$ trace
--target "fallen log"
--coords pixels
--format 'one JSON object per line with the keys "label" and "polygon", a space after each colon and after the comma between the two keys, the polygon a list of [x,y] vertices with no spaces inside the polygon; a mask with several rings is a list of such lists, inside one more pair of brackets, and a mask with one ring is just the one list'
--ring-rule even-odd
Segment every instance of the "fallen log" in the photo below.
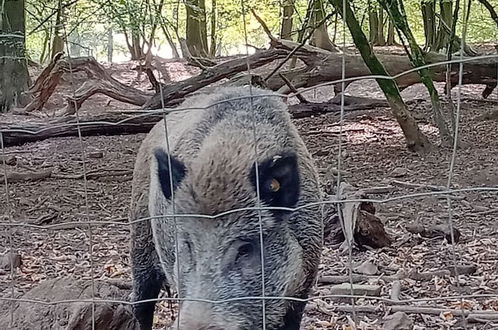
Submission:
{"label": "fallen log", "polygon": [[[140,115],[134,115],[124,112],[109,112],[103,114],[87,116],[79,119],[79,125],[82,136],[111,135],[121,135],[143,133],[148,133],[157,122],[163,118],[163,114],[159,113],[147,113]],[[34,122],[14,125],[10,124],[0,124],[0,133],[3,134],[3,142],[6,147],[21,145],[25,143],[40,141],[50,138],[76,136],[78,136],[78,122],[74,116],[68,116],[45,122]],[[296,119],[308,117],[314,115],[320,115],[328,113],[340,112],[340,96],[337,96],[329,101],[322,104],[318,103],[295,104],[289,106],[289,111],[292,117]],[[352,111],[368,109],[379,107],[387,106],[387,101],[376,99],[359,97],[345,96],[345,111]],[[181,101],[177,99],[176,102]]]}
{"label": "fallen log", "polygon": [[[341,80],[342,74],[342,55],[307,45],[302,47],[295,55],[306,63],[306,67],[282,72],[296,88],[312,87],[325,82]],[[493,58],[483,58],[474,60],[470,57],[464,57],[463,84],[471,84],[486,85],[487,89],[482,90],[484,99],[489,95],[489,86],[496,84],[498,71],[498,56]],[[395,80],[401,90],[421,82],[419,74],[415,71],[401,75],[403,73],[415,69],[406,55],[376,54],[385,67],[387,72],[392,76],[397,76]],[[346,54],[345,73],[345,78],[349,79],[369,76],[370,72],[360,55],[356,54]],[[437,64],[429,69],[435,82],[446,82],[446,64],[439,64],[447,59],[445,55],[434,53],[427,53],[424,60],[428,64]],[[265,82],[270,89],[277,90],[282,93],[289,93],[290,89],[285,84],[280,77],[275,76]],[[271,40],[271,48],[291,51],[299,44],[286,40]],[[451,82],[453,88],[458,82],[459,63],[452,63],[451,68]],[[349,85],[350,81],[344,84]]]}
{"label": "fallen log", "polygon": [[[117,330],[134,330],[139,329],[138,321],[133,316],[130,305],[106,302],[98,302],[93,305],[89,301],[92,297],[92,281],[76,280],[72,278],[61,278],[44,281],[39,284],[19,298],[26,301],[9,301],[6,295],[2,295],[5,300],[0,300],[0,329],[51,329],[57,324],[68,330],[92,329],[92,318],[96,329]],[[123,289],[111,282],[95,281],[94,292],[96,299],[105,299],[117,301],[128,301],[129,289]],[[56,301],[66,301],[66,303],[49,304]],[[87,300],[86,302],[77,300]]]}
{"label": "fallen log", "polygon": [[163,118],[163,114],[149,114],[140,116],[132,115],[128,113],[112,112],[103,114],[91,116],[86,118],[80,118],[79,123],[74,116],[70,116],[55,120],[44,122],[32,123],[28,123],[21,125],[4,125],[0,124],[0,132],[3,136],[4,146],[6,147],[20,145],[25,143],[39,141],[51,138],[59,137],[78,136],[78,125],[82,136],[109,135],[121,135],[143,133],[148,133],[157,122]]}
{"label": "fallen log", "polygon": [[[339,113],[341,110],[341,95],[337,95],[327,102],[317,103],[308,102],[289,106],[289,109],[293,118],[301,118],[320,115],[328,113]],[[348,112],[350,111],[365,110],[380,107],[389,107],[387,101],[379,99],[360,97],[348,96],[344,95],[344,111]]]}
{"label": "fallen log", "polygon": [[143,107],[145,109],[158,109],[164,106],[170,105],[173,100],[181,98],[202,88],[226,78],[230,78],[239,73],[248,69],[248,65],[252,69],[262,66],[280,58],[283,58],[287,55],[288,51],[284,49],[271,48],[266,51],[258,53],[245,57],[226,61],[211,67],[207,67],[198,75],[179,82],[166,86],[159,92],[154,95]]}

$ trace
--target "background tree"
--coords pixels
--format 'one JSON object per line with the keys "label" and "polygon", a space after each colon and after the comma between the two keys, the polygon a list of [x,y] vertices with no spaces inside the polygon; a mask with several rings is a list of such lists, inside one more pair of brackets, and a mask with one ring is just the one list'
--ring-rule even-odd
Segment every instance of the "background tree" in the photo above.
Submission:
{"label": "background tree", "polygon": [[310,40],[310,44],[317,47],[327,50],[331,51],[335,51],[335,47],[336,48],[330,39],[327,28],[327,24],[319,24],[324,20],[327,15],[325,13],[324,4],[322,0],[309,0],[313,3],[310,7],[311,12],[309,23],[310,28],[314,30],[313,34]]}
{"label": "background tree", "polygon": [[29,75],[27,67],[27,62],[25,44],[25,5],[24,0],[12,0],[10,1],[2,1],[0,11],[1,22],[0,43],[0,112],[6,112],[19,103],[22,93],[28,88],[29,80]]}
{"label": "background tree", "polygon": [[185,0],[186,14],[186,44],[190,53],[192,56],[205,57],[208,55],[207,29],[206,16],[206,11],[205,0]]}
{"label": "background tree", "polygon": [[283,0],[282,5],[282,21],[280,33],[280,38],[290,40],[292,39],[293,17],[294,13],[294,0]]}

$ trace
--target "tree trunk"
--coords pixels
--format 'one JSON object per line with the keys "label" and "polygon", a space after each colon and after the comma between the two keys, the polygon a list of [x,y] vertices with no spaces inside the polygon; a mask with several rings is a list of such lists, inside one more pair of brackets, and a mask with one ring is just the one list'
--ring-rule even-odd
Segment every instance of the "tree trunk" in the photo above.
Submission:
{"label": "tree trunk", "polygon": [[129,45],[129,48],[131,56],[131,60],[140,60],[144,58],[145,56],[141,42],[140,34],[140,30],[139,32],[136,27],[132,27],[131,30],[131,45]]}
{"label": "tree trunk", "polygon": [[386,43],[384,33],[384,12],[382,8],[378,8],[378,26],[377,33],[378,33],[377,37],[377,41],[376,45],[381,46],[385,46]]}
{"label": "tree trunk", "polygon": [[[82,48],[81,45],[81,38],[79,34],[78,28],[76,27],[68,38],[69,38],[69,42],[70,56],[76,57],[80,57]],[[88,50],[87,48],[87,52],[88,54]]]}
{"label": "tree trunk", "polygon": [[437,35],[434,48],[430,50],[438,51],[448,47],[450,39],[450,32],[452,24],[453,13],[452,6],[452,0],[440,0],[440,15],[441,19],[439,21]]}
{"label": "tree trunk", "polygon": [[14,106],[19,104],[21,95],[29,86],[29,74],[27,66],[25,43],[25,17],[24,12],[25,4],[24,0],[14,0],[4,2],[1,15],[0,48],[0,112],[7,112]]}
{"label": "tree trunk", "polygon": [[293,17],[294,11],[294,0],[283,0],[282,7],[282,21],[281,26],[280,37],[281,39],[292,40]]}
{"label": "tree trunk", "polygon": [[[415,67],[426,66],[422,50],[418,45],[409,26],[402,0],[378,0],[388,12],[392,20],[398,29],[406,38],[410,46],[411,53],[409,57]],[[442,109],[438,93],[435,87],[429,70],[427,68],[419,70],[420,77],[423,83],[426,87],[429,93],[431,99],[434,121],[437,125],[442,143],[445,144],[452,142],[451,136],[441,110]]]}
{"label": "tree trunk", "polygon": [[180,55],[178,51],[177,45],[176,45],[168,31],[163,29],[166,39],[171,48],[173,57],[174,59],[180,58]]}
{"label": "tree trunk", "polygon": [[[406,138],[407,146],[410,150],[419,151],[427,150],[430,146],[430,142],[424,134],[420,130],[415,120],[410,113],[400,94],[398,87],[395,82],[391,80],[377,79],[377,83],[384,93],[396,119],[398,122]],[[346,13],[343,12],[343,4],[342,0],[328,0],[339,12],[348,26],[354,42],[360,53],[365,63],[373,75],[388,75],[384,67],[375,55],[372,50],[365,35],[362,30],[348,2],[345,3]]]}
{"label": "tree trunk", "polygon": [[109,26],[107,36],[107,59],[109,63],[112,63],[113,61],[114,45],[114,41],[113,37],[114,35],[113,31],[112,26]]}
{"label": "tree trunk", "polygon": [[54,29],[52,45],[51,50],[51,58],[53,58],[59,53],[63,51],[64,51],[64,39],[61,37],[64,32],[62,28],[63,15],[63,11],[64,9],[62,5],[62,0],[59,0],[58,3],[55,26]]}
{"label": "tree trunk", "polygon": [[216,24],[217,24],[216,20],[216,16],[217,4],[216,0],[211,0],[211,6],[212,4],[211,13],[211,29],[210,34],[211,32],[210,39],[210,48],[209,53],[211,57],[215,57],[216,55],[217,44],[216,31]]}
{"label": "tree trunk", "polygon": [[322,0],[309,0],[313,1],[314,5],[312,8],[312,14],[310,22],[310,28],[315,30],[310,40],[310,44],[317,47],[327,50],[331,51],[335,51],[335,46],[330,40],[327,29],[327,24],[325,23],[318,26],[318,24],[326,17]]}
{"label": "tree trunk", "polygon": [[48,50],[51,37],[50,34],[49,29],[44,29],[44,39],[42,49],[42,51],[40,55],[39,62],[42,66],[45,63],[47,55],[48,55]]}
{"label": "tree trunk", "polygon": [[386,45],[390,46],[394,46],[396,44],[395,39],[395,28],[393,23],[391,19],[389,19],[388,28],[388,32],[387,41]]}
{"label": "tree trunk", "polygon": [[159,22],[160,22],[160,26],[167,41],[172,51],[173,58],[180,58],[180,57],[177,46],[174,41],[168,29],[168,27],[167,22],[166,22],[161,18]]}
{"label": "tree trunk", "polygon": [[372,45],[376,45],[377,43],[379,25],[379,21],[375,7],[372,7],[370,1],[368,7],[369,27],[369,41]]}
{"label": "tree trunk", "polygon": [[206,21],[205,4],[205,0],[186,0],[185,3],[187,15],[186,30],[186,41],[188,49],[191,55],[197,57],[207,57],[208,52],[207,45]]}
{"label": "tree trunk", "polygon": [[423,0],[421,4],[421,9],[422,13],[424,30],[425,40],[425,44],[424,49],[427,50],[431,49],[435,46],[436,38],[437,25],[436,20],[435,10],[436,6],[436,0]]}

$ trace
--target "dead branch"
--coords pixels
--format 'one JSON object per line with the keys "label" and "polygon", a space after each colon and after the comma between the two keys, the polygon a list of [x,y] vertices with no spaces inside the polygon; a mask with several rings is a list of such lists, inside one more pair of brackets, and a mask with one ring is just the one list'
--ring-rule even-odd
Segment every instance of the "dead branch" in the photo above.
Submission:
{"label": "dead branch", "polygon": [[[448,225],[438,225],[427,227],[427,228],[421,224],[409,224],[405,226],[406,230],[414,234],[418,234],[423,237],[428,238],[444,237],[448,243],[452,243],[451,231]],[[457,228],[453,228],[453,236],[455,243],[458,243],[461,235],[460,231]]]}
{"label": "dead branch", "polygon": [[443,191],[447,190],[446,187],[433,185],[418,184],[416,183],[407,182],[396,180],[392,179],[394,180],[390,180],[390,184],[401,186],[407,188],[424,188],[428,189],[432,191]]}
{"label": "dead branch", "polygon": [[[103,135],[118,135],[142,133],[147,133],[157,122],[163,118],[163,114],[149,114],[145,116],[134,116],[127,113],[112,112],[93,116],[86,118],[80,118],[79,125],[82,136]],[[78,136],[78,127],[76,117],[69,116],[50,121],[35,123],[28,123],[20,125],[13,125],[9,124],[5,125],[0,124],[0,131],[2,131],[5,146],[21,145],[25,143],[43,140],[50,138],[73,136]]]}
{"label": "dead branch", "polygon": [[[91,329],[93,324],[96,329],[118,330],[132,330],[139,329],[139,325],[132,312],[130,306],[118,303],[104,303],[94,304],[83,301],[72,304],[28,304],[17,301],[0,301],[0,329],[41,329],[46,328],[46,324],[53,324],[60,322],[66,330]],[[41,282],[19,297],[27,300],[54,301],[76,300],[91,296],[93,291],[99,298],[110,300],[126,301],[129,294],[129,289],[122,289],[118,286],[106,281],[95,281],[95,285],[91,286],[88,281],[67,277],[65,278],[51,279]]]}
{"label": "dead branch", "polygon": [[260,16],[259,17],[253,8],[251,8],[251,12],[256,19],[259,23],[263,29],[267,36],[270,40],[276,40],[276,39],[272,34],[270,30],[267,25]]}
{"label": "dead branch", "polygon": [[[49,170],[45,170],[37,172],[28,172],[24,173],[14,172],[7,172],[7,178],[6,178],[8,182],[21,182],[34,181],[43,180],[49,178],[52,174],[52,169],[47,169]],[[2,173],[0,173],[0,180],[4,181],[6,176]]]}
{"label": "dead branch", "polygon": [[450,309],[438,308],[430,306],[418,306],[392,305],[383,307],[379,306],[366,306],[336,305],[332,305],[320,300],[318,306],[320,311],[328,315],[335,316],[335,313],[340,312],[350,313],[354,311],[362,313],[378,313],[384,310],[392,313],[399,312],[403,312],[411,314],[417,314],[440,315],[444,313],[449,313],[455,316],[465,316],[469,322],[473,322],[478,323],[498,320],[498,312],[494,311],[463,311],[460,309]]}
{"label": "dead branch", "polygon": [[279,75],[289,88],[292,92],[296,94],[296,96],[301,103],[305,103],[306,104],[310,102],[303,97],[292,84],[284,75],[280,73]]}
{"label": "dead branch", "polygon": [[[72,179],[76,180],[85,178],[91,180],[103,177],[111,177],[118,176],[122,177],[126,176],[130,176],[134,173],[130,170],[123,170],[101,169],[99,170],[95,170],[89,171],[85,174],[66,175],[56,174],[52,174],[51,177],[59,179]],[[131,177],[129,178],[131,181]]]}
{"label": "dead branch", "polygon": [[[319,115],[329,113],[337,113],[341,112],[341,96],[338,95],[328,101],[323,103],[318,103],[308,102],[301,104],[298,106],[292,105],[290,107],[293,118],[300,118]],[[344,98],[344,111],[348,112],[352,111],[372,109],[380,107],[388,107],[388,101],[370,98],[349,96],[345,95]]]}
{"label": "dead branch", "polygon": [[166,86],[161,93],[157,93],[142,107],[145,109],[157,109],[161,108],[163,104],[169,107],[173,101],[196,91],[201,88],[226,78],[230,78],[240,72],[247,70],[248,65],[253,69],[262,66],[284,56],[288,53],[282,49],[269,49],[269,50],[251,55],[247,57],[230,60],[220,63],[213,67],[207,68],[197,76]]}
{"label": "dead branch", "polygon": [[[85,178],[91,180],[103,177],[108,177],[119,176],[121,177],[130,176],[130,181],[131,179],[132,171],[128,170],[107,170],[105,169],[88,171],[86,174],[79,174],[71,175],[59,174],[53,173],[53,169],[48,169],[46,170],[38,171],[21,173],[17,172],[7,172],[7,181],[12,183],[15,182],[19,182],[36,181],[43,180],[51,178],[62,179],[72,179],[76,180]],[[4,174],[0,172],[0,180],[4,181]]]}
{"label": "dead branch", "polygon": [[102,93],[123,102],[130,103],[137,105],[142,105],[152,96],[135,88],[126,85],[113,78],[93,57],[78,57],[74,58],[62,57],[62,53],[54,57],[53,61],[43,70],[30,91],[30,93],[35,95],[34,99],[23,109],[26,113],[36,110],[41,110],[53,93],[64,73],[85,72],[90,80],[86,82],[77,90],[74,98],[69,97],[67,109],[71,115],[87,98],[96,93]]}

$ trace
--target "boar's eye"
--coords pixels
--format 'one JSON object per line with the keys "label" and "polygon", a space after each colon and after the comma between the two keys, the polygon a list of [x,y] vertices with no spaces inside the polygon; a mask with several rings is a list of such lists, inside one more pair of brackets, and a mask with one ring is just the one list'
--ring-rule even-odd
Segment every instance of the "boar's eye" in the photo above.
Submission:
{"label": "boar's eye", "polygon": [[238,255],[239,257],[250,256],[254,251],[254,246],[250,243],[246,243],[239,247],[238,251]]}
{"label": "boar's eye", "polygon": [[276,192],[280,190],[280,182],[276,179],[272,179],[272,181],[270,183],[270,189],[272,192]]}
{"label": "boar's eye", "polygon": [[253,257],[257,251],[256,250],[256,246],[253,242],[249,241],[245,241],[240,244],[237,251],[236,262],[241,262],[241,261],[249,259]]}
{"label": "boar's eye", "polygon": [[[257,191],[257,183],[259,183],[260,199],[271,207],[286,207],[291,208],[295,207],[299,199],[300,193],[300,179],[297,155],[293,153],[284,153],[273,157],[270,157],[258,163],[258,172],[255,165],[251,168],[250,179],[255,191]],[[275,215],[282,214],[282,211],[272,211]]]}

